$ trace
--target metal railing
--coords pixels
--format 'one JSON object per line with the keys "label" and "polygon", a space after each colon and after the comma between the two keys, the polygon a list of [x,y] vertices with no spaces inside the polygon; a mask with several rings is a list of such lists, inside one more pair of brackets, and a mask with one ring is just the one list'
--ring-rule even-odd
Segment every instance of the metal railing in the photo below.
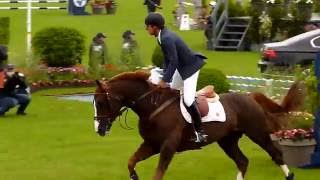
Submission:
{"label": "metal railing", "polygon": [[[211,42],[213,48],[215,46],[217,42],[217,38],[224,25],[228,19],[228,0],[218,0],[216,5],[211,14],[212,30],[212,37]],[[223,6],[223,10],[222,12],[220,10]],[[221,12],[221,14],[219,14],[220,12]]]}

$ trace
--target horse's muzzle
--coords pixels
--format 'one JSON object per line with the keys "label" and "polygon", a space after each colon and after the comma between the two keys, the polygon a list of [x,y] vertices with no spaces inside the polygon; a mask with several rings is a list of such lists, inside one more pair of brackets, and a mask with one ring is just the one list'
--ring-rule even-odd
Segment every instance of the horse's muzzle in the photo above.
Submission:
{"label": "horse's muzzle", "polygon": [[100,123],[99,122],[98,127],[96,132],[101,136],[103,136],[107,135],[111,127],[111,124],[107,123]]}
{"label": "horse's muzzle", "polygon": [[104,131],[98,130],[97,134],[98,133],[101,137],[102,135],[102,137],[106,135],[106,132]]}

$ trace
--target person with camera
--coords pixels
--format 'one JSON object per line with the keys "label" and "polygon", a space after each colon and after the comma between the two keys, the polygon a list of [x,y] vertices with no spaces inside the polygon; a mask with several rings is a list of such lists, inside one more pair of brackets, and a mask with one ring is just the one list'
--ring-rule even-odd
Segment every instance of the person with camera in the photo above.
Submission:
{"label": "person with camera", "polygon": [[19,103],[14,98],[6,96],[4,92],[3,93],[4,89],[5,80],[6,76],[5,67],[4,67],[8,58],[8,51],[6,46],[2,45],[0,45],[0,116],[2,116],[10,109],[16,106]]}
{"label": "person with camera", "polygon": [[18,109],[16,113],[18,115],[26,115],[25,111],[30,102],[31,98],[30,97],[29,89],[26,83],[24,74],[20,73],[14,69],[14,65],[10,64],[9,64],[5,70],[3,70],[3,80],[2,85],[0,88],[0,115],[4,115],[7,111],[17,105],[19,105]]}

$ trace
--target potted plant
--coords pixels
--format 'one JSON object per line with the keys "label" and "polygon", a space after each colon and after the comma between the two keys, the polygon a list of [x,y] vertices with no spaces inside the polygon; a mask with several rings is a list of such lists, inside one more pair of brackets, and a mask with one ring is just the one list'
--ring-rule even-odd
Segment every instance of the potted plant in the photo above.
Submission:
{"label": "potted plant", "polygon": [[116,12],[116,6],[117,6],[115,1],[113,0],[108,0],[106,4],[105,3],[106,13],[109,14],[115,14]]}
{"label": "potted plant", "polygon": [[92,0],[90,4],[92,8],[92,13],[95,14],[102,14],[105,8],[106,2],[106,0]]}
{"label": "potted plant", "polygon": [[281,130],[276,132],[271,135],[274,141],[277,141],[278,144],[283,153],[283,158],[286,164],[293,166],[299,167],[310,163],[310,159],[311,155],[314,151],[316,143],[314,136],[314,132],[312,126],[314,118],[311,114],[303,112],[296,112],[294,113],[290,113],[289,119],[289,123],[287,129]]}

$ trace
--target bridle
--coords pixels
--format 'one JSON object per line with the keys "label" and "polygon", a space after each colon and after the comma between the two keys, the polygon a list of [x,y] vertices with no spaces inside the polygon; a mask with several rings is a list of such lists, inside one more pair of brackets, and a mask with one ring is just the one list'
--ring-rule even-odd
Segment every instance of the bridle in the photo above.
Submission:
{"label": "bridle", "polygon": [[[124,112],[126,112],[125,119],[125,123],[126,127],[123,127],[121,123],[120,124],[122,128],[127,129],[133,129],[129,127],[128,126],[126,122],[128,110],[133,107],[141,100],[145,98],[149,95],[153,93],[155,91],[159,89],[157,88],[153,88],[153,89],[143,94],[137,98],[130,102],[121,109],[120,110],[116,115],[111,116],[111,117],[106,115],[102,116],[94,116],[94,120],[98,121],[100,124],[100,119],[105,119],[105,123],[110,126],[112,123],[112,121],[118,117],[120,122],[120,118]],[[122,98],[118,96],[112,94],[108,92],[104,92],[106,93],[94,93],[94,95],[100,94],[105,95],[106,95],[108,103],[109,103],[109,107],[111,107],[110,101],[108,100],[112,99],[116,100],[121,103],[122,103]],[[95,106],[95,100],[93,103],[94,103]]]}

